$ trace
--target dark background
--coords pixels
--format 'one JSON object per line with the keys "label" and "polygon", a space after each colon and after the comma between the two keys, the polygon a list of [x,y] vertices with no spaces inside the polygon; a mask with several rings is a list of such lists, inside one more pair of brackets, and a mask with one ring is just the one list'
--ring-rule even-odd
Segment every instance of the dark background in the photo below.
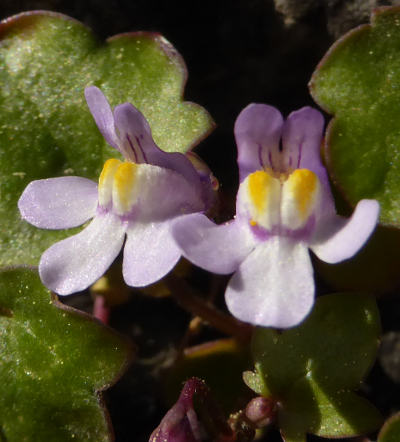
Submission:
{"label": "dark background", "polygon": [[[400,1],[355,0],[258,0],[204,1],[108,0],[0,0],[0,19],[28,10],[45,9],[64,13],[81,21],[93,29],[101,39],[123,32],[140,30],[161,32],[182,55],[188,67],[189,77],[184,98],[199,103],[211,113],[217,125],[215,132],[197,148],[197,152],[206,160],[218,178],[227,197],[227,217],[231,217],[237,180],[236,155],[233,133],[233,124],[240,110],[251,102],[262,102],[277,106],[284,114],[306,105],[314,105],[308,92],[307,83],[318,62],[336,38],[357,24],[368,22],[371,7],[379,5],[399,4]],[[156,300],[138,294],[129,305],[113,312],[112,325],[131,336],[139,348],[139,359],[125,377],[105,396],[115,429],[117,441],[146,441],[164,412],[153,380],[157,373],[157,357],[163,360],[167,348],[179,339],[189,319],[170,299]],[[380,393],[375,396],[376,405],[387,406],[388,397]],[[391,382],[384,379],[386,391],[393,390]],[[383,375],[378,367],[373,374],[378,379]],[[153,357],[153,364],[148,362]]]}

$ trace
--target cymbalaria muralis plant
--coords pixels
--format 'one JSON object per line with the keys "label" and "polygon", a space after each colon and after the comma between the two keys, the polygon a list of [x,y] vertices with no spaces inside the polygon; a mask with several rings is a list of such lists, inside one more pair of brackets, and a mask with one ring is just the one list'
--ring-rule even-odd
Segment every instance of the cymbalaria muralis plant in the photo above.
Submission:
{"label": "cymbalaria muralis plant", "polygon": [[[383,285],[376,279],[367,292],[361,283],[387,266],[384,255],[399,257],[400,157],[400,66],[400,7],[376,9],[370,24],[353,30],[334,45],[317,67],[310,82],[311,97],[333,118],[326,127],[322,113],[314,107],[304,107],[284,117],[274,106],[250,103],[240,112],[234,127],[239,178],[235,214],[221,213],[230,205],[209,168],[192,149],[213,130],[213,120],[204,108],[182,100],[187,68],[177,51],[159,34],[140,32],[113,37],[101,45],[82,24],[59,14],[40,12],[21,14],[0,23],[0,312],[0,441],[112,441],[115,410],[109,418],[101,393],[120,378],[137,352],[139,360],[127,376],[136,376],[123,391],[135,396],[152,379],[165,400],[164,419],[152,401],[142,406],[144,413],[158,415],[146,437],[150,442],[253,441],[306,442],[308,435],[331,439],[370,435],[379,442],[400,440],[399,412],[390,417],[374,400],[369,388],[360,389],[377,356],[381,333],[376,293],[395,292],[400,283],[400,271]],[[195,316],[178,341],[168,342],[157,357],[148,357],[140,346],[159,344],[146,334],[151,326],[161,341],[172,333],[168,327],[179,324],[168,309],[160,311],[167,297]],[[130,299],[154,297],[151,308],[138,313],[142,324],[126,318]],[[66,300],[82,299],[93,308],[91,315],[60,303],[58,295],[75,295]],[[142,424],[125,403],[121,404],[135,431]],[[116,305],[125,312],[124,327],[112,318]],[[104,324],[121,331],[130,330],[138,339],[133,343]],[[203,327],[213,328],[213,341],[201,340]],[[198,335],[197,346],[188,345]],[[216,275],[230,275],[229,281]]]}

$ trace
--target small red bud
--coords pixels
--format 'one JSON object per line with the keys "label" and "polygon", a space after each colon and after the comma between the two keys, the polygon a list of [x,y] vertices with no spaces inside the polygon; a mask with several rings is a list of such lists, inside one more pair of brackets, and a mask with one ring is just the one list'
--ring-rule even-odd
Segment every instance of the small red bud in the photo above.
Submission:
{"label": "small red bud", "polygon": [[249,402],[246,408],[245,413],[247,418],[255,427],[260,428],[270,424],[275,420],[276,412],[276,402],[270,399],[263,397],[256,397]]}

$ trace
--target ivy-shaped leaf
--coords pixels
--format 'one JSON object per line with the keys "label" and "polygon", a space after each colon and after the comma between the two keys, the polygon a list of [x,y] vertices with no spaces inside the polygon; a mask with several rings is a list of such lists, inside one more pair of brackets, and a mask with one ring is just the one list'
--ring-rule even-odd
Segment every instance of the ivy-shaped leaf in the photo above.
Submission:
{"label": "ivy-shaped leaf", "polygon": [[381,221],[386,224],[400,226],[400,41],[400,7],[378,9],[373,12],[371,24],[358,27],[337,41],[322,60],[313,75],[310,83],[311,93],[316,102],[335,117],[328,128],[325,154],[327,166],[333,180],[343,192],[348,201],[353,205],[362,198],[377,198],[381,205]]}
{"label": "ivy-shaped leaf", "polygon": [[97,180],[105,159],[117,155],[115,150],[107,146],[95,124],[84,99],[84,87],[95,85],[101,88],[113,106],[129,101],[142,111],[149,122],[156,142],[164,150],[185,152],[192,147],[212,129],[212,120],[206,111],[196,104],[181,101],[187,74],[183,60],[173,47],[160,35],[152,33],[133,33],[116,36],[103,43],[98,41],[90,30],[75,20],[59,14],[37,12],[22,14],[3,21],[0,27],[0,265],[36,264],[41,252],[51,244],[72,233],[44,231],[20,222],[16,203],[25,186],[34,179],[68,175],[82,176]]}
{"label": "ivy-shaped leaf", "polygon": [[[310,316],[299,326],[282,332],[265,328],[257,328],[254,335],[253,352],[257,374],[261,379],[262,390],[258,392],[279,402],[278,423],[286,442],[302,442],[306,440],[306,432],[324,437],[342,437],[359,435],[374,430],[379,426],[381,419],[376,409],[368,402],[354,393],[375,358],[380,330],[378,313],[375,301],[370,295],[345,293],[324,296],[318,299]],[[249,384],[255,384],[254,378]]]}
{"label": "ivy-shaped leaf", "polygon": [[400,439],[400,413],[397,413],[389,418],[385,423],[382,428],[378,436],[377,442],[398,442]]}
{"label": "ivy-shaped leaf", "polygon": [[111,440],[109,420],[99,392],[112,384],[120,375],[127,363],[130,351],[129,346],[113,332],[85,314],[64,306],[51,299],[49,292],[43,287],[35,271],[27,268],[1,270],[0,275],[0,433],[7,442],[20,442],[25,440],[33,442],[54,441],[60,442],[73,440],[98,442]]}

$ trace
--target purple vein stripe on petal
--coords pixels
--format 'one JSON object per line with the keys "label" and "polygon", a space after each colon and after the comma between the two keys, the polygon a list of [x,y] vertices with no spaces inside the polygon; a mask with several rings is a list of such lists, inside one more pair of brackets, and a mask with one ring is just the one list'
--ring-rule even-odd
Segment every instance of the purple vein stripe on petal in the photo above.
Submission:
{"label": "purple vein stripe on petal", "polygon": [[144,162],[148,162],[145,151],[142,146],[141,142],[138,136],[136,135],[135,134],[135,138],[138,146],[141,152],[144,159]]}
{"label": "purple vein stripe on petal", "polygon": [[304,107],[291,113],[288,117],[283,126],[282,139],[283,148],[285,153],[285,158],[292,157],[296,159],[297,168],[305,168],[311,170],[318,175],[321,168],[325,170],[322,164],[320,156],[320,149],[323,135],[324,121],[322,114],[318,111],[310,107]]}
{"label": "purple vein stripe on petal", "polygon": [[[147,162],[146,157],[147,153],[157,148],[156,147],[152,137],[150,126],[144,116],[136,107],[129,103],[124,103],[117,106],[114,111],[115,119],[115,124],[119,132],[120,137],[126,145],[126,139],[129,145],[129,151],[125,145],[126,152],[123,153],[129,158],[130,150],[133,150],[137,160],[140,162]],[[140,139],[140,143],[136,142]]]}
{"label": "purple vein stripe on petal", "polygon": [[[262,146],[260,143],[258,146],[258,156],[260,169],[263,169],[264,167],[264,165],[262,155]],[[269,153],[268,157],[271,163],[271,168],[272,166],[272,159],[270,153]]]}
{"label": "purple vein stripe on petal", "polygon": [[[297,168],[300,168],[300,165],[302,156],[304,140],[302,140],[299,144],[299,152],[298,157]],[[290,159],[291,161],[291,157],[290,155]]]}
{"label": "purple vein stripe on petal", "polygon": [[320,154],[324,125],[324,119],[321,113],[317,110],[310,107],[304,107],[291,113],[288,117],[283,128],[282,141],[285,153],[284,160],[293,157],[298,168],[303,168],[313,171],[319,178],[322,188],[322,192],[321,217],[330,216],[335,215],[335,210],[333,198],[331,194],[328,176],[326,169],[322,163]]}
{"label": "purple vein stripe on petal", "polygon": [[133,161],[136,163],[140,162],[139,161],[137,153],[135,148],[133,144],[131,139],[130,138],[129,134],[126,134],[126,138],[131,149],[131,153],[133,154]]}
{"label": "purple vein stripe on petal", "polygon": [[[129,103],[125,103],[115,107],[115,123],[120,133],[121,139],[127,140],[129,144],[129,152],[124,153],[125,156],[130,157],[130,149],[134,150],[134,161],[143,162],[175,171],[182,175],[194,186],[201,188],[200,179],[193,165],[183,154],[177,153],[169,153],[161,150],[155,143],[152,137],[150,126],[147,121],[139,110]],[[138,153],[136,149],[141,150]],[[136,141],[137,147],[135,145]]]}

